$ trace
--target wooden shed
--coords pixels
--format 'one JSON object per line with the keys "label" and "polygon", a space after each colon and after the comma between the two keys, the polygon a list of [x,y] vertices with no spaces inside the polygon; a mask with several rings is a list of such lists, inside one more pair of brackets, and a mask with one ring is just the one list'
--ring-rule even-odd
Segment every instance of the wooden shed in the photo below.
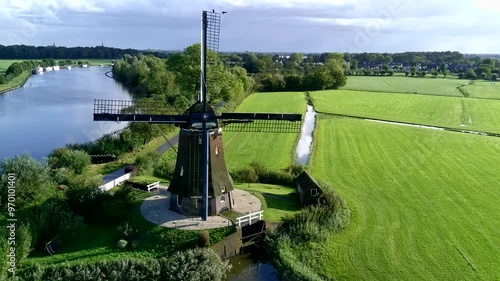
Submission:
{"label": "wooden shed", "polygon": [[319,185],[306,171],[304,171],[297,176],[295,180],[297,189],[297,194],[300,202],[306,205],[314,204],[317,203],[320,196],[323,192]]}

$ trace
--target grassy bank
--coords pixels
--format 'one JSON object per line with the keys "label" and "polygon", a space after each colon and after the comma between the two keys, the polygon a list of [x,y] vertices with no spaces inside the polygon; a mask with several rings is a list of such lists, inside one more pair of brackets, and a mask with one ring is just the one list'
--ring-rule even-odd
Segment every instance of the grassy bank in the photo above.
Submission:
{"label": "grassy bank", "polygon": [[4,93],[11,90],[15,89],[22,86],[27,80],[30,77],[31,73],[29,72],[23,72],[22,74],[16,77],[4,84],[0,84],[0,94]]}

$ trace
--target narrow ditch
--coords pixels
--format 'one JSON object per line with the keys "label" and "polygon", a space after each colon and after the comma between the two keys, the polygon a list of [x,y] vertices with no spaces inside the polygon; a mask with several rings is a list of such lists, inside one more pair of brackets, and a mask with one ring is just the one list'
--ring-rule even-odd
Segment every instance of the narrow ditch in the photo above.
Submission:
{"label": "narrow ditch", "polygon": [[313,133],[315,125],[315,119],[316,113],[312,105],[308,104],[307,109],[302,127],[300,137],[296,149],[296,164],[306,165],[309,159],[312,147],[312,141]]}

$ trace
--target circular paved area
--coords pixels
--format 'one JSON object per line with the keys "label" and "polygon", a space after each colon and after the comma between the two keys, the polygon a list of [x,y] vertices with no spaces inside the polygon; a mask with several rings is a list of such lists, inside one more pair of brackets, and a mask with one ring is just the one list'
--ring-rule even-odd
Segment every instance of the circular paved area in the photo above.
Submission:
{"label": "circular paved area", "polygon": [[[141,206],[141,213],[145,219],[153,223],[161,226],[186,230],[197,230],[224,227],[226,226],[233,225],[231,221],[220,216],[210,216],[207,221],[202,221],[200,217],[189,217],[170,210],[169,211],[171,194],[165,186],[161,186],[154,196],[152,196],[145,199]],[[246,191],[236,189],[232,191],[235,199],[235,205],[233,210],[240,213],[245,214],[262,210],[261,209],[261,203],[258,198]]]}

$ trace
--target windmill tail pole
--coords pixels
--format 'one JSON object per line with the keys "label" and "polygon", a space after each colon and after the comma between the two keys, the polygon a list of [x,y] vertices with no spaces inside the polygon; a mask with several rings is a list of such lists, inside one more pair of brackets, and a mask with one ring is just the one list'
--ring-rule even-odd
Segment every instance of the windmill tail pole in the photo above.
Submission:
{"label": "windmill tail pole", "polygon": [[201,163],[202,179],[202,200],[203,204],[202,209],[202,220],[207,221],[208,217],[208,210],[209,204],[208,197],[208,193],[209,167],[208,169],[209,161],[209,154],[208,131],[206,122],[208,116],[207,112],[206,85],[206,63],[207,41],[207,12],[203,10],[202,17],[201,58],[201,83],[200,100],[202,103],[202,140],[202,159]]}

